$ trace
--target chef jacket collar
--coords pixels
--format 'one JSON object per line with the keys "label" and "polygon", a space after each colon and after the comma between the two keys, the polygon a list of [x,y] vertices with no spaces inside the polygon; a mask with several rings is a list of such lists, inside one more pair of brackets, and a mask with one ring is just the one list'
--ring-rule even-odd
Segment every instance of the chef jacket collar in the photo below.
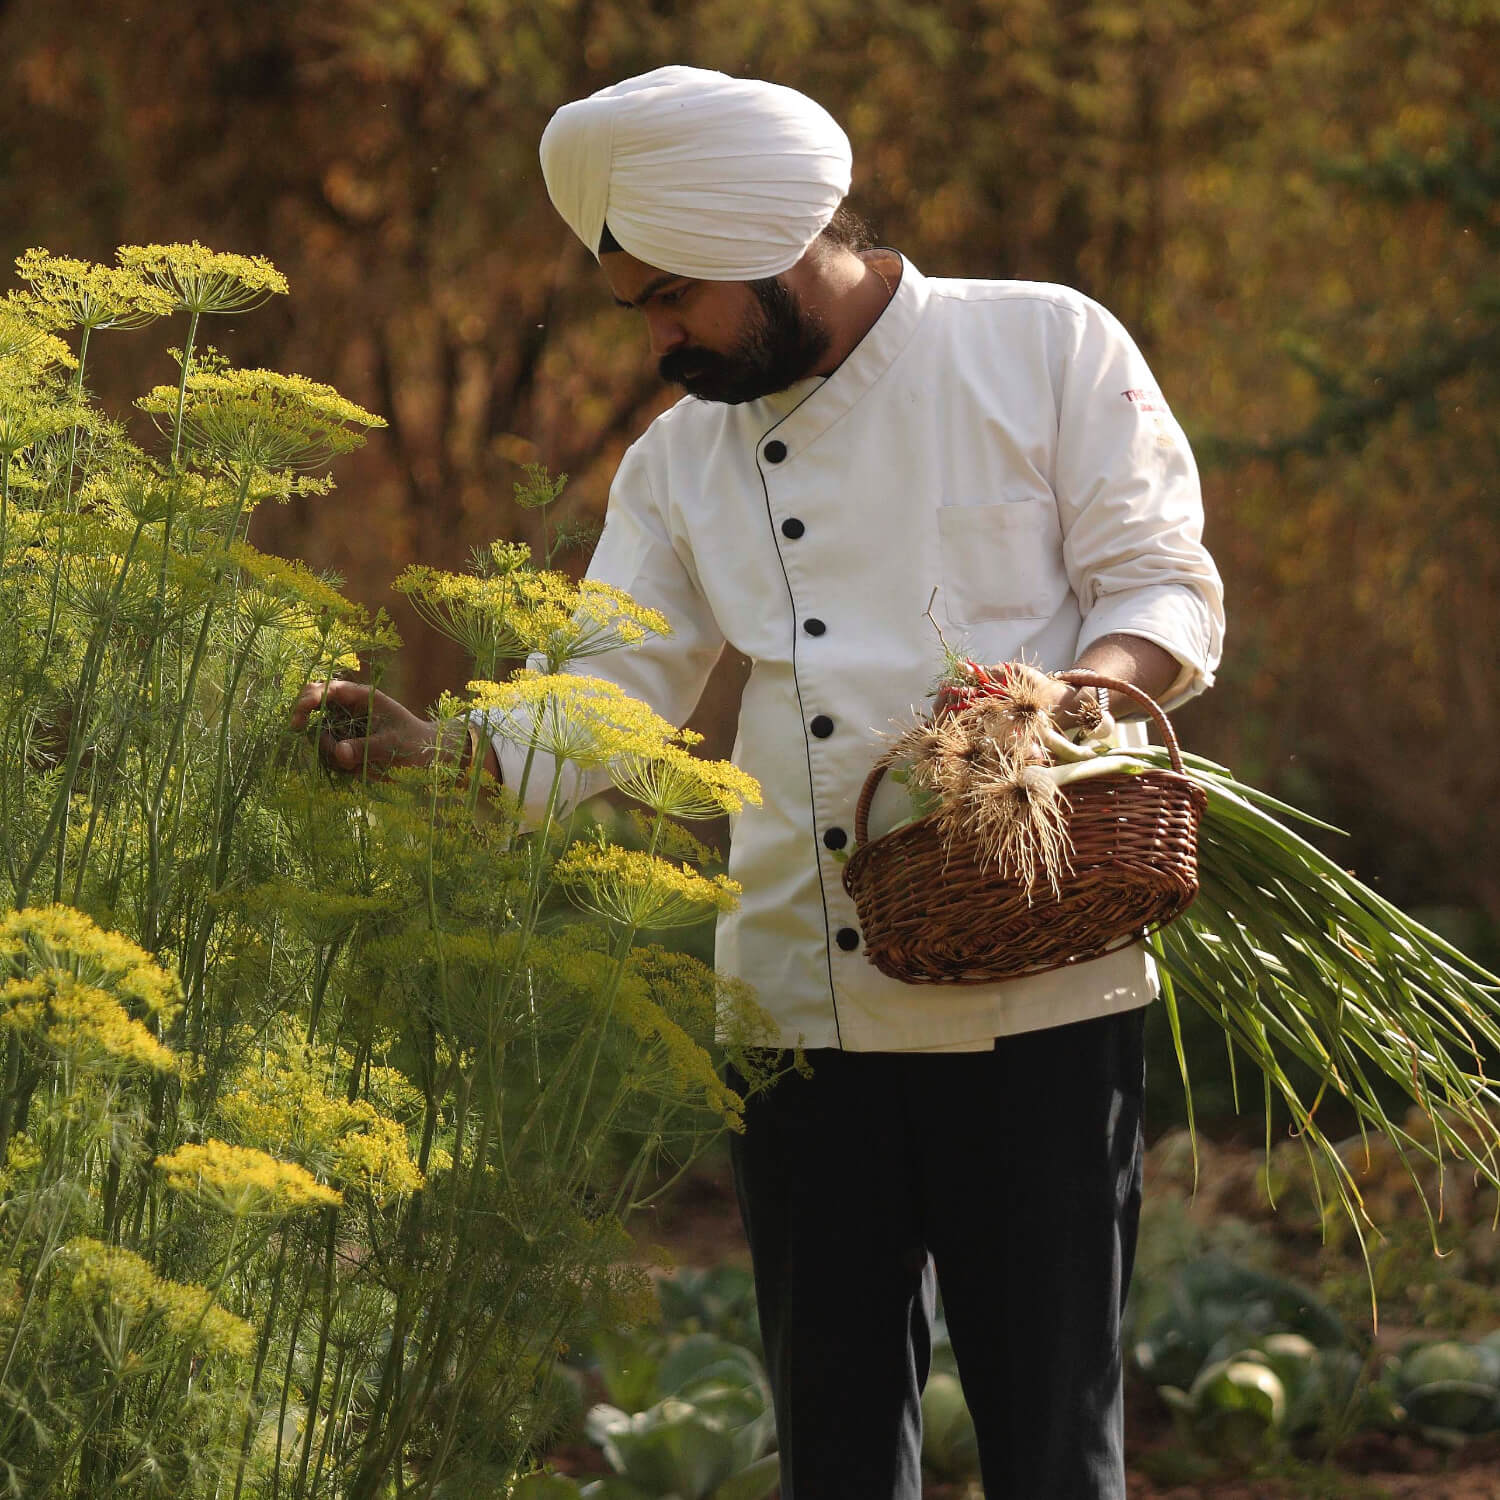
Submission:
{"label": "chef jacket collar", "polygon": [[824,380],[803,380],[760,402],[770,419],[763,437],[772,429],[787,449],[783,464],[790,461],[850,411],[877,382],[910,342],[919,324],[930,295],[928,282],[904,256],[901,277],[893,296],[873,325],[841,364]]}

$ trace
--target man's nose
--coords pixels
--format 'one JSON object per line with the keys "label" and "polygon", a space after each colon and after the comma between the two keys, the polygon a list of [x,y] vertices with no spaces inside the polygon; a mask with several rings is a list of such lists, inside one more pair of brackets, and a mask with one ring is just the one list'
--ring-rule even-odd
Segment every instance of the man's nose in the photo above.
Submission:
{"label": "man's nose", "polygon": [[649,307],[645,310],[652,357],[658,359],[688,341],[687,336],[680,322],[665,309]]}

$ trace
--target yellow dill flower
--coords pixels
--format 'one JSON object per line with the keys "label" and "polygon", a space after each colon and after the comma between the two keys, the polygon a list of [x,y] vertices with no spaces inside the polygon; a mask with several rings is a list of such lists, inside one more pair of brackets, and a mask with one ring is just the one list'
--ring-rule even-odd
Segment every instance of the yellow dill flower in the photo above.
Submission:
{"label": "yellow dill flower", "polygon": [[552,673],[568,664],[642,641],[648,634],[669,635],[670,625],[662,614],[639,604],[624,591],[589,579],[576,584],[563,573],[528,567],[529,551],[523,544],[496,543],[476,557],[474,573],[457,574],[413,564],[393,584],[434,628],[460,642],[485,670],[493,670],[500,660],[539,656]]}
{"label": "yellow dill flower", "polygon": [[213,252],[195,241],[189,244],[122,246],[116,252],[120,266],[145,278],[172,297],[177,308],[194,313],[224,314],[253,309],[271,296],[288,292],[287,279],[264,257]]}
{"label": "yellow dill flower", "polygon": [[146,951],[116,932],[100,928],[83,913],[66,905],[15,910],[0,917],[0,967],[19,977],[63,971],[143,1007],[150,1014],[170,1021],[180,1008],[181,990],[176,978],[158,965]]}
{"label": "yellow dill flower", "polygon": [[753,989],[742,981],[718,972],[692,955],[654,945],[642,945],[632,949],[629,959],[632,973],[639,974],[648,987],[653,1000],[692,1035],[705,1037],[712,1033],[729,1048],[731,1056],[746,1049],[773,1048],[777,1034],[776,1023],[755,999]]}
{"label": "yellow dill flower", "polygon": [[279,629],[287,662],[283,685],[289,695],[295,695],[309,680],[351,675],[361,670],[363,652],[385,656],[400,647],[401,639],[390,619],[381,611],[372,619],[360,611],[335,618],[320,614],[318,618],[279,624]]}
{"label": "yellow dill flower", "polygon": [[127,938],[100,928],[72,907],[56,906],[12,911],[0,919],[0,981],[0,1025],[32,1033],[50,1047],[97,1065],[141,1066],[163,1073],[180,1072],[183,1063],[127,1005],[165,1025],[179,1010],[180,989],[174,978]]}
{"label": "yellow dill flower", "polygon": [[[385,427],[385,421],[340,395],[333,387],[299,376],[258,369],[230,370],[194,370],[187,377],[183,430],[191,447],[235,472],[279,473],[322,468],[335,457],[362,446],[366,439],[355,428]],[[137,407],[160,418],[172,420],[177,410],[178,387],[163,384],[137,400]]]}
{"label": "yellow dill flower", "polygon": [[333,1144],[334,1174],[339,1180],[359,1187],[379,1203],[410,1195],[423,1185],[423,1178],[411,1156],[407,1132],[399,1122],[381,1114],[370,1101],[357,1100],[345,1106],[347,1128]]}
{"label": "yellow dill flower", "polygon": [[39,318],[59,326],[95,329],[138,327],[174,311],[174,298],[134,270],[112,267],[54,255],[44,249],[30,249],[17,258],[17,275],[31,287],[25,305]]}
{"label": "yellow dill flower", "polygon": [[249,1323],[218,1305],[208,1288],[159,1278],[145,1259],[131,1251],[86,1237],[75,1238],[64,1249],[64,1260],[73,1267],[72,1290],[82,1298],[105,1297],[113,1308],[140,1322],[155,1313],[170,1334],[208,1352],[247,1358],[254,1348],[254,1331]]}
{"label": "yellow dill flower", "polygon": [[0,361],[5,361],[8,375],[35,379],[54,367],[76,368],[77,361],[66,343],[42,326],[24,294],[11,292],[0,303]]}
{"label": "yellow dill flower", "polygon": [[524,542],[501,539],[493,539],[487,548],[476,554],[475,572],[480,576],[503,575],[527,568],[533,555],[530,546]]}
{"label": "yellow dill flower", "polygon": [[73,1239],[65,1248],[65,1257],[74,1266],[73,1289],[80,1296],[106,1295],[118,1310],[138,1319],[144,1318],[151,1310],[157,1278],[149,1263],[133,1252],[86,1237]]}
{"label": "yellow dill flower", "polygon": [[93,1066],[138,1066],[164,1073],[179,1073],[183,1062],[108,992],[62,971],[46,978],[12,979],[0,983],[0,1026],[28,1032],[54,1050],[73,1056]]}
{"label": "yellow dill flower", "polygon": [[569,673],[547,674],[520,671],[504,683],[473,681],[467,685],[473,711],[483,715],[491,733],[524,747],[534,746],[547,754],[585,766],[604,765],[617,758],[658,753],[675,738],[676,730],[651,709],[608,680]]}
{"label": "yellow dill flower", "polygon": [[334,585],[316,575],[302,563],[262,552],[244,541],[230,544],[224,556],[265,591],[305,605],[314,612],[325,611],[334,616],[350,615],[358,612],[358,607],[342,595]]}
{"label": "yellow dill flower", "polygon": [[44,1159],[43,1153],[39,1145],[24,1132],[16,1132],[7,1144],[6,1165],[8,1171],[19,1176],[28,1174],[40,1167]]}
{"label": "yellow dill flower", "polygon": [[706,877],[686,865],[677,866],[643,852],[575,843],[555,865],[553,875],[578,905],[629,927],[655,929],[693,924],[713,913],[733,909],[741,888],[724,876]]}
{"label": "yellow dill flower", "polygon": [[665,745],[651,755],[627,755],[612,761],[609,770],[614,785],[661,815],[689,819],[703,819],[740,812],[746,802],[761,805],[760,785],[754,778],[728,761],[708,761],[692,755],[678,745]]}
{"label": "yellow dill flower", "polygon": [[261,1216],[278,1217],[295,1212],[337,1205],[343,1201],[340,1192],[317,1181],[313,1174],[295,1163],[283,1162],[265,1152],[212,1139],[201,1144],[185,1144],[156,1160],[155,1165],[166,1172],[169,1187],[237,1217]]}
{"label": "yellow dill flower", "polygon": [[28,371],[16,367],[23,362],[20,356],[0,358],[0,453],[11,458],[47,438],[67,431],[82,418],[82,410],[65,395],[30,380]]}
{"label": "yellow dill flower", "polygon": [[670,624],[662,613],[641,604],[625,591],[597,580],[585,579],[578,584],[578,599],[568,631],[557,643],[559,655],[557,664],[603,653],[623,645],[637,644],[649,635],[664,636],[671,634]]}
{"label": "yellow dill flower", "polygon": [[[619,988],[615,1013],[637,1038],[649,1044],[664,1064],[675,1091],[700,1098],[707,1107],[722,1115],[738,1117],[738,1097],[720,1080],[713,1057],[652,998],[646,985],[632,974]],[[646,1070],[633,1068],[629,1076],[645,1076]]]}
{"label": "yellow dill flower", "polygon": [[168,1331],[178,1338],[189,1340],[209,1353],[219,1353],[241,1358],[249,1358],[255,1346],[255,1330],[249,1322],[218,1305],[207,1287],[164,1282],[159,1283],[156,1306]]}
{"label": "yellow dill flower", "polygon": [[246,1139],[255,1140],[274,1151],[288,1153],[343,1182],[363,1189],[379,1202],[414,1192],[423,1182],[411,1158],[407,1132],[399,1122],[384,1115],[368,1099],[348,1100],[330,1093],[331,1061],[304,1044],[287,1040],[271,1049],[264,1064],[249,1065],[238,1073],[218,1104],[222,1117]]}

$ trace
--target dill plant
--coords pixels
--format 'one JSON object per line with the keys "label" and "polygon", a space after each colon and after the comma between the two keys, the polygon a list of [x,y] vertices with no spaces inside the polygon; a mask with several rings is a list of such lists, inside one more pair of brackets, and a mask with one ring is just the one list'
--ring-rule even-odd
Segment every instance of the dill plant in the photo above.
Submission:
{"label": "dill plant", "polygon": [[[396,637],[306,566],[259,552],[247,538],[258,505],[331,488],[327,466],[381,422],[325,385],[272,371],[237,369],[199,338],[204,317],[245,311],[287,289],[269,263],[189,245],[126,247],[109,267],[29,251],[0,310],[0,799],[0,1496],[365,1497],[506,1493],[559,1420],[553,1365],[570,1340],[635,1317],[652,1295],[622,1229],[623,1218],[740,1111],[702,1045],[718,1021],[743,1072],[760,1033],[754,1005],[692,958],[651,941],[654,930],[709,914],[734,898],[730,883],[692,868],[706,853],[677,821],[735,809],[756,788],[732,767],[699,761],[685,736],[574,665],[669,627],[625,596],[580,585],[498,542],[463,576],[413,568],[400,582],[424,615],[469,647],[475,681],[435,709],[458,728],[476,715],[520,743],[546,797],[540,821],[522,819],[517,798],[448,756],[389,776],[332,777],[286,717],[299,687],[384,660]],[[87,374],[109,330],[185,320],[174,375],[138,402],[143,443],[91,399]],[[643,802],[644,850],[621,851],[569,809],[568,788],[584,773],[610,775]],[[561,483],[535,474],[527,496],[545,506]]]}

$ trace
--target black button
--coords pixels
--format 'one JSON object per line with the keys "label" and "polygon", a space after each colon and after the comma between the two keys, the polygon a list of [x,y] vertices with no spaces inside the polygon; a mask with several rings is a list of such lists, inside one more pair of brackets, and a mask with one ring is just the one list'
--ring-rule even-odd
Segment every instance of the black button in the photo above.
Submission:
{"label": "black button", "polygon": [[852,951],[858,948],[860,941],[860,936],[856,929],[850,927],[840,928],[836,935],[835,940],[839,948],[845,951]]}
{"label": "black button", "polygon": [[773,439],[765,444],[763,451],[764,458],[769,462],[774,464],[783,461],[787,455],[787,447],[782,441]]}
{"label": "black button", "polygon": [[814,636],[820,636],[824,634],[827,628],[825,622],[817,618],[809,618],[804,623],[804,631],[808,634]]}
{"label": "black button", "polygon": [[847,833],[842,827],[830,827],[823,835],[823,843],[828,849],[836,851],[845,847],[847,843]]}
{"label": "black button", "polygon": [[834,732],[834,723],[828,715],[817,715],[812,719],[809,727],[813,735],[824,740]]}
{"label": "black button", "polygon": [[783,535],[790,539],[797,539],[804,535],[806,525],[798,518],[789,518],[783,521],[781,528]]}

